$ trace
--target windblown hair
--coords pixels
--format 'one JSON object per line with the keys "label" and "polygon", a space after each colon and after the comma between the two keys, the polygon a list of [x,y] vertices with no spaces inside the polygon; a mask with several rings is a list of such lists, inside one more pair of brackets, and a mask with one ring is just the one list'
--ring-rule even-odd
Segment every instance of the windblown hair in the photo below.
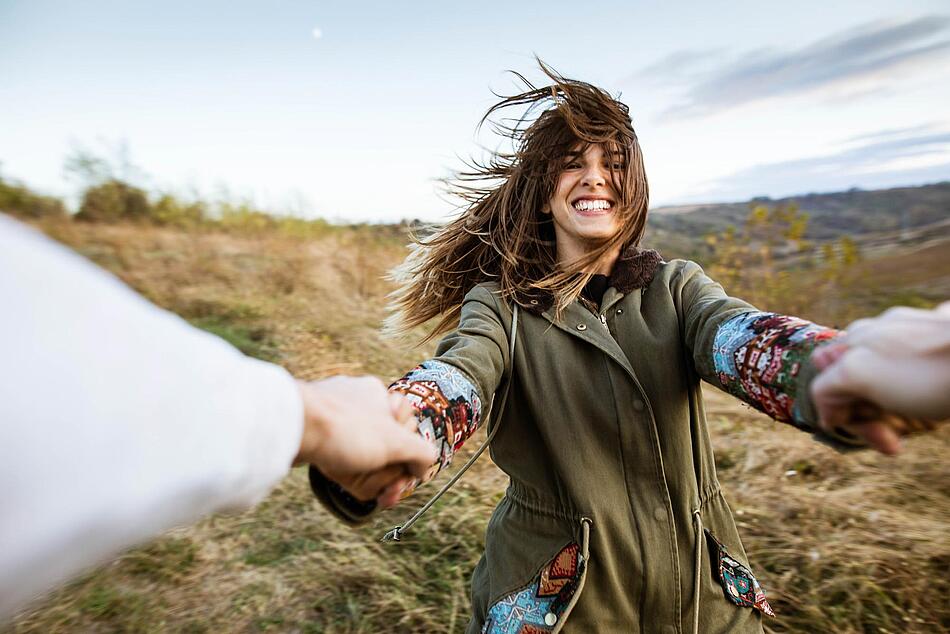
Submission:
{"label": "windblown hair", "polygon": [[[464,296],[479,283],[496,281],[503,299],[521,303],[542,292],[553,295],[556,315],[577,298],[592,275],[589,270],[615,250],[638,244],[644,232],[648,205],[648,187],[640,147],[630,119],[628,107],[593,85],[565,78],[539,60],[540,68],[554,84],[538,88],[518,72],[512,72],[524,84],[525,92],[506,97],[489,109],[479,124],[479,128],[493,116],[512,108],[523,108],[519,117],[490,121],[493,130],[511,141],[512,153],[495,151],[485,163],[474,161],[445,182],[450,195],[460,201],[460,215],[428,237],[416,239],[411,255],[392,273],[399,286],[391,296],[391,313],[385,328],[391,334],[401,335],[435,317],[442,317],[425,341],[451,329],[458,323]],[[602,144],[605,149],[619,154],[623,168],[615,170],[611,161],[611,178],[619,199],[613,206],[622,226],[618,234],[599,244],[586,256],[565,266],[558,266],[552,215],[544,213],[566,161],[592,144]]]}

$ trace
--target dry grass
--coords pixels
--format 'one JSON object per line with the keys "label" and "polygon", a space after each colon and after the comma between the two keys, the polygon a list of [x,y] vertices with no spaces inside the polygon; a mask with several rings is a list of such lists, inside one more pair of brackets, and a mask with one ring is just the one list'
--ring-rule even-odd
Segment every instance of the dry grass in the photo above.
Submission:
{"label": "dry grass", "polygon": [[[422,496],[380,516],[369,526],[353,531],[331,518],[312,500],[303,471],[295,472],[257,508],[242,515],[218,516],[170,534],[82,578],[20,616],[10,628],[12,632],[446,632],[462,631],[468,617],[468,577],[480,553],[487,517],[504,489],[505,477],[484,457],[428,519],[400,545],[380,545],[378,537],[423,502]],[[950,437],[946,430],[909,441],[902,457],[890,459],[863,452],[841,456],[792,429],[775,425],[724,395],[711,391],[706,398],[720,473],[755,568],[779,616],[766,624],[774,632],[934,632],[950,630],[947,590],[950,555],[947,461]],[[336,372],[368,372],[394,378],[432,349],[404,349],[377,336],[387,284],[379,278],[402,257],[402,238],[368,229],[339,230],[309,241],[271,233],[258,237],[129,226],[94,226],[46,220],[44,229],[113,271],[156,302],[229,339],[252,354],[278,360],[300,376],[317,377]]]}

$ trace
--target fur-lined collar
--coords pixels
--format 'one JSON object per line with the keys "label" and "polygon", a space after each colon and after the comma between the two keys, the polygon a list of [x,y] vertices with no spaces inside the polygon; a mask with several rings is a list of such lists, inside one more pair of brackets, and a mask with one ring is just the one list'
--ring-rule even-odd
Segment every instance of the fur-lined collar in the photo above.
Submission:
{"label": "fur-lined collar", "polygon": [[[622,293],[626,294],[634,290],[647,287],[652,280],[658,267],[663,261],[659,253],[654,249],[644,250],[632,246],[622,253],[615,264],[608,283],[608,287],[614,287]],[[553,294],[545,290],[532,289],[529,293],[517,295],[518,304],[528,311],[539,315],[551,307],[554,302]]]}

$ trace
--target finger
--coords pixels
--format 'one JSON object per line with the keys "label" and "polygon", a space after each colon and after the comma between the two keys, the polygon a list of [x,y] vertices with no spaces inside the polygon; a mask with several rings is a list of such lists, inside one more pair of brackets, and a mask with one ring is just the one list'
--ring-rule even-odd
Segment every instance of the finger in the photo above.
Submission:
{"label": "finger", "polygon": [[404,468],[400,465],[391,465],[358,477],[352,482],[347,484],[344,488],[352,495],[359,500],[364,502],[378,498],[383,491],[391,484],[404,474]]}
{"label": "finger", "polygon": [[812,354],[811,360],[819,370],[823,370],[837,361],[848,349],[848,344],[843,341],[839,342],[838,341],[818,347]]}
{"label": "finger", "polygon": [[840,355],[836,361],[818,374],[814,381],[812,390],[813,394],[832,395],[839,398],[843,397],[860,398],[873,401],[872,394],[876,376],[880,373],[887,374],[888,369],[877,354],[864,348],[850,347],[844,354]]}
{"label": "finger", "polygon": [[388,429],[387,448],[387,456],[390,463],[402,463],[409,473],[418,478],[423,478],[433,464],[437,461],[439,454],[435,447],[428,441],[418,434],[414,427],[410,430],[397,427]]}
{"label": "finger", "polygon": [[383,508],[389,508],[393,506],[402,499],[404,491],[411,486],[412,478],[408,476],[404,476],[399,478],[391,484],[386,487],[377,499],[377,503]]}
{"label": "finger", "polygon": [[818,413],[820,426],[828,432],[835,427],[851,422],[852,410],[858,400],[853,391],[853,386],[849,383],[848,368],[840,360],[822,371],[813,381],[811,387],[812,398]]}
{"label": "finger", "polygon": [[914,339],[907,337],[908,331],[921,326],[927,326],[943,324],[947,322],[947,312],[940,312],[940,307],[936,310],[926,310],[903,307],[894,307],[886,311],[876,318],[866,318],[857,320],[848,326],[846,330],[848,341],[852,346],[867,346],[871,347],[880,346],[886,342],[892,344],[914,345]]}
{"label": "finger", "polygon": [[849,426],[849,430],[865,440],[868,445],[887,455],[896,455],[901,450],[901,444],[898,434],[889,426],[882,422],[871,422],[858,425]]}
{"label": "finger", "polygon": [[389,392],[389,398],[390,410],[394,418],[400,422],[404,422],[413,417],[414,411],[411,401],[404,395],[398,392]]}
{"label": "finger", "polygon": [[401,423],[402,428],[410,432],[414,433],[418,432],[419,421],[415,416],[411,416]]}

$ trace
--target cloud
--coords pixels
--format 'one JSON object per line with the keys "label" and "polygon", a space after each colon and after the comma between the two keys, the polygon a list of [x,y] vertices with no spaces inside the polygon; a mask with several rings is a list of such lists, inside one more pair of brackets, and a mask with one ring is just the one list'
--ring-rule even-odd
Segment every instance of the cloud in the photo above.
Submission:
{"label": "cloud", "polygon": [[844,143],[852,143],[891,138],[897,138],[930,132],[938,131],[939,127],[937,123],[933,122],[914,126],[899,128],[891,128],[878,131],[872,133],[862,134],[846,139]]}
{"label": "cloud", "polygon": [[802,93],[818,89],[847,90],[856,80],[894,78],[897,72],[922,68],[936,58],[950,55],[950,16],[930,15],[904,22],[874,22],[821,39],[796,50],[761,49],[744,53],[741,58],[722,63],[701,75],[690,75],[687,71],[690,65],[701,59],[702,51],[690,50],[679,51],[641,70],[637,75],[664,82],[670,73],[678,73],[686,85],[682,102],[667,110],[663,118],[684,118],[711,114],[763,99]]}
{"label": "cloud", "polygon": [[688,49],[674,52],[641,69],[629,77],[626,81],[649,81],[662,84],[680,82],[695,76],[699,69],[719,60],[724,53],[724,49]]}
{"label": "cloud", "polygon": [[850,139],[846,148],[834,154],[757,165],[743,169],[711,183],[698,198],[722,200],[738,200],[760,195],[776,197],[815,191],[839,191],[855,186],[876,188],[945,180],[950,180],[950,132],[938,131],[931,125],[895,130],[886,130]]}

